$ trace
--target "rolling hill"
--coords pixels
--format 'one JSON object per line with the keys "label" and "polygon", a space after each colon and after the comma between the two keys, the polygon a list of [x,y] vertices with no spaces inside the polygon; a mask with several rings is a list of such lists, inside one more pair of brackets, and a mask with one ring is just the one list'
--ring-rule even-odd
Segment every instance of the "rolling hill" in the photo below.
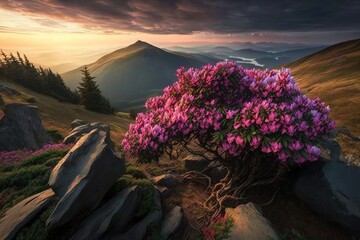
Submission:
{"label": "rolling hill", "polygon": [[[115,108],[122,110],[141,109],[146,99],[162,90],[166,86],[172,84],[176,79],[175,72],[181,65],[186,68],[193,67],[199,67],[208,63],[216,63],[218,59],[199,54],[191,54],[167,51],[141,41],[137,42],[125,48],[113,52],[104,56],[95,62],[87,65],[92,75],[95,76],[103,95],[107,97]],[[80,70],[84,67],[81,67],[66,73],[62,74],[64,81],[70,88],[75,89],[81,79],[81,74]]]}
{"label": "rolling hill", "polygon": [[[349,41],[337,44],[303,58],[285,66],[290,69],[296,80],[300,88],[310,96],[318,96],[328,104],[331,108],[331,116],[336,122],[337,127],[344,126],[349,129],[353,135],[360,136],[360,39]],[[348,150],[348,153],[354,154],[360,157],[360,143],[345,141],[345,139],[340,139],[343,149]]]}
{"label": "rolling hill", "polygon": [[[37,101],[31,104],[39,107],[39,109],[43,125],[48,130],[57,130],[62,136],[66,136],[70,130],[70,124],[73,120],[78,118],[90,122],[102,122],[108,124],[111,129],[111,137],[116,145],[120,146],[120,142],[128,128],[129,125],[133,120],[123,114],[123,116],[109,115],[88,111],[82,106],[69,103],[61,102],[52,97],[35,92],[16,83],[5,79],[0,79],[0,82],[3,82],[16,88],[22,94],[18,96],[16,95],[9,96],[5,94],[2,94],[6,104],[18,102],[26,103],[28,98],[33,98]],[[0,119],[1,117],[1,108],[0,110]]]}

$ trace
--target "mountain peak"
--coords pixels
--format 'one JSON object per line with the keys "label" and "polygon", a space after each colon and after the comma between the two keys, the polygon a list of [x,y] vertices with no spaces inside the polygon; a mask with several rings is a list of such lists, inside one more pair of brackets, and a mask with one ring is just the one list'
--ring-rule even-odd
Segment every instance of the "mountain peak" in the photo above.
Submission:
{"label": "mountain peak", "polygon": [[133,47],[155,47],[150,44],[146,42],[139,40],[129,46],[130,48],[130,46]]}

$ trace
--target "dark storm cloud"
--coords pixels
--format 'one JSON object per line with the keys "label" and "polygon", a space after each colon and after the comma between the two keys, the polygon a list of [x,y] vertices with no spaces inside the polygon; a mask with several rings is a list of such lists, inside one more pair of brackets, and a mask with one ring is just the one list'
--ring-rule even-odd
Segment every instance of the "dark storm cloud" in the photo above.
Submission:
{"label": "dark storm cloud", "polygon": [[[41,15],[46,18],[53,18],[80,23],[90,30],[101,30],[105,32],[131,31],[166,34],[173,33],[185,34],[200,31],[219,33],[226,33],[295,31],[327,31],[360,30],[360,5],[358,0],[322,0],[302,1],[290,0],[281,1],[259,0],[253,1],[225,0],[104,0],[90,1],[86,0],[4,0],[0,2],[0,7],[30,15]],[[44,22],[51,25],[51,21]]]}

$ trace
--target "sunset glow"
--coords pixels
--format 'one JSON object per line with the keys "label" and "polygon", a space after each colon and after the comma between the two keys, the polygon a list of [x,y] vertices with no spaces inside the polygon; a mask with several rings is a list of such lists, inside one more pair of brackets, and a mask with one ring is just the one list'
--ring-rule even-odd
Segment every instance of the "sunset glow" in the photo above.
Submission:
{"label": "sunset glow", "polygon": [[[354,38],[359,35],[358,20],[348,25],[341,23],[331,29],[326,27],[326,15],[320,23],[315,14],[307,18],[295,14],[304,10],[295,4],[283,10],[274,7],[274,11],[281,17],[273,18],[266,11],[266,5],[258,3],[251,5],[234,1],[222,1],[210,3],[203,1],[192,2],[188,1],[175,1],[165,3],[161,1],[142,1],[138,0],[124,1],[121,5],[116,1],[96,1],[89,3],[50,0],[46,1],[37,0],[35,1],[0,1],[0,48],[7,52],[14,52],[19,51],[28,55],[32,60],[38,64],[49,66],[66,63],[75,67],[95,60],[104,54],[130,44],[140,39],[161,47],[176,46],[191,46],[204,44],[213,45],[235,42],[251,42],[268,41],[275,42],[332,43]],[[337,9],[340,18],[345,12],[350,19],[355,11],[344,7],[343,12]],[[294,24],[284,25],[287,19]],[[316,6],[309,4],[309,9]],[[335,10],[329,5],[330,11]],[[270,24],[267,19],[275,22]]]}

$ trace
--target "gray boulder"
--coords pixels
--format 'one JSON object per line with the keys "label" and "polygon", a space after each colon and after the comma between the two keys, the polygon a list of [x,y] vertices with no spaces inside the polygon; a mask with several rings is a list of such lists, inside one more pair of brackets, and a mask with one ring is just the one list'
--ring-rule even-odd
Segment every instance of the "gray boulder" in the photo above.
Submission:
{"label": "gray boulder", "polygon": [[158,187],[158,189],[160,193],[161,198],[167,198],[171,196],[172,192],[169,188],[165,187]]}
{"label": "gray boulder", "polygon": [[27,104],[14,103],[6,105],[4,111],[4,115],[2,119],[0,119],[0,151],[10,151],[20,149],[29,149],[33,150],[41,148],[42,146],[51,142],[51,138],[47,131],[43,128],[38,108]]}
{"label": "gray boulder", "polygon": [[94,122],[96,123],[87,124],[78,126],[73,129],[70,133],[63,141],[64,144],[74,143],[75,142],[83,136],[88,133],[95,129],[98,129],[107,132],[108,136],[110,133],[110,127],[106,124],[105,124],[98,122]]}
{"label": "gray boulder", "polygon": [[174,176],[175,175],[169,174],[162,174],[164,175],[157,176],[153,178],[154,183],[157,185],[164,186],[162,187],[172,188],[176,186],[180,183],[179,179]]}
{"label": "gray boulder", "polygon": [[256,205],[252,203],[247,203],[249,204],[240,205],[234,209],[228,208],[226,210],[226,215],[232,217],[234,221],[234,225],[231,229],[230,240],[237,240],[241,239],[252,240],[275,240],[280,239],[278,235],[271,225],[271,223],[263,216],[261,212]]}
{"label": "gray boulder", "polygon": [[15,239],[16,235],[31,221],[44,210],[45,210],[50,203],[51,199],[54,195],[54,192],[50,189],[49,189],[42,192],[27,198],[16,205],[7,211],[2,219],[0,219],[0,239],[5,240]]}
{"label": "gray boulder", "polygon": [[181,228],[181,226],[184,221],[184,215],[183,210],[180,206],[176,206],[167,214],[162,223],[161,228],[161,232],[160,230],[161,235],[164,239],[168,239],[170,235],[176,234]]}
{"label": "gray boulder", "polygon": [[90,211],[96,208],[105,194],[114,183],[125,171],[125,166],[124,159],[117,156],[111,143],[108,133],[97,129],[94,130],[82,137],[61,161],[56,165],[51,174],[49,181],[49,185],[60,199],[54,211],[47,221],[47,226],[50,228],[60,226],[69,221],[75,216],[84,211]]}
{"label": "gray boulder", "polygon": [[211,176],[212,181],[216,183],[223,179],[226,175],[227,174],[227,170],[225,168],[221,167],[217,167],[212,169],[211,170],[209,174],[210,178]]}
{"label": "gray boulder", "polygon": [[80,126],[88,124],[89,123],[85,121],[80,119],[75,119],[75,120],[71,122],[71,125],[72,129],[73,129]]}
{"label": "gray boulder", "polygon": [[360,180],[360,168],[356,166],[349,166],[342,162],[336,161],[320,161],[309,164],[301,169],[294,185],[294,191],[297,196],[305,202],[315,212],[325,218],[341,225],[346,229],[353,234],[360,236],[360,190],[359,186]]}
{"label": "gray boulder", "polygon": [[189,155],[182,159],[182,160],[184,164],[184,168],[188,171],[201,171],[205,169],[208,166],[209,162],[209,161],[202,157],[194,155]]}
{"label": "gray boulder", "polygon": [[128,223],[135,215],[136,209],[140,200],[140,195],[139,190],[135,187],[127,188],[116,195],[101,207],[97,209],[81,224],[80,228],[74,235],[71,239],[76,240],[80,240],[91,239],[93,240],[100,239],[105,232],[113,234],[124,230],[124,228]]}
{"label": "gray boulder", "polygon": [[143,240],[146,234],[148,226],[153,226],[158,224],[161,222],[162,214],[160,195],[158,190],[155,190],[154,198],[154,202],[155,206],[146,216],[132,226],[129,230],[122,234],[114,234],[110,235],[110,234],[103,238],[101,239],[106,240],[110,239],[113,240]]}

